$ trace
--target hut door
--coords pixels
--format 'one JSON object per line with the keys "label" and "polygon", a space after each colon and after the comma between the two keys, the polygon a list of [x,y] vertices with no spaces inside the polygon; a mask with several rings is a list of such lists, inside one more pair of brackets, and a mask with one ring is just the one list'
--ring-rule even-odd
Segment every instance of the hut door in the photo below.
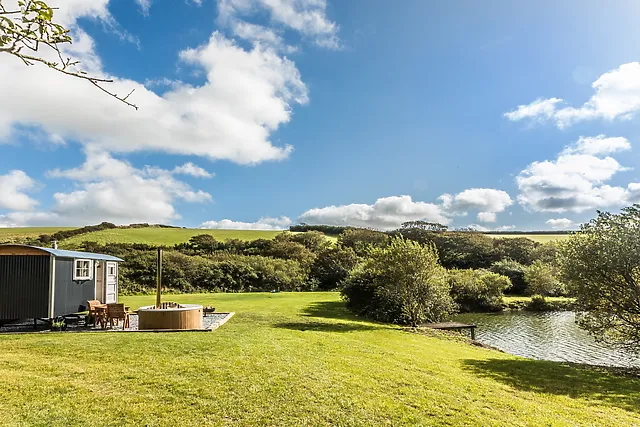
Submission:
{"label": "hut door", "polygon": [[106,274],[105,299],[105,303],[113,303],[117,302],[117,263],[113,262],[106,262]]}

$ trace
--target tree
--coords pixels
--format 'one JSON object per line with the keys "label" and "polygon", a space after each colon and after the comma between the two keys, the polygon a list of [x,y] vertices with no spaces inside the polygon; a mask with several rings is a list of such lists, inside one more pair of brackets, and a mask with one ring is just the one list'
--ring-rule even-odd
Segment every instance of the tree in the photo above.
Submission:
{"label": "tree", "polygon": [[551,265],[544,263],[539,259],[525,269],[524,278],[527,288],[527,292],[531,295],[539,295],[543,297],[562,294],[565,293],[564,285],[559,281],[556,269]]}
{"label": "tree", "polygon": [[501,309],[503,293],[505,289],[510,287],[511,283],[508,277],[486,270],[475,270],[467,269],[465,270],[450,270],[448,274],[452,297],[462,312],[483,311],[498,311]]}
{"label": "tree", "polygon": [[611,344],[617,344],[640,353],[640,204],[635,204],[616,214],[598,211],[598,217],[583,225],[579,233],[573,234],[565,241],[560,243],[559,262],[563,273],[576,297],[576,306],[581,313],[578,319],[579,324],[601,341]]}
{"label": "tree", "polygon": [[310,274],[313,279],[317,280],[319,290],[331,290],[337,288],[348,276],[351,271],[358,263],[358,258],[355,252],[350,248],[337,245],[323,249],[318,255],[311,268]]}
{"label": "tree", "polygon": [[389,241],[389,236],[382,232],[369,229],[350,229],[341,234],[338,238],[338,243],[342,246],[351,248],[360,256],[367,256],[368,253],[375,248],[383,247],[387,245]]}
{"label": "tree", "polygon": [[[7,9],[4,2],[0,0],[0,53],[6,53],[14,56],[28,66],[41,63],[58,72],[87,81],[102,91],[137,110],[137,106],[129,102],[128,99],[135,89],[122,97],[104,88],[102,84],[114,82],[113,80],[89,75],[79,67],[79,61],[65,56],[62,50],[63,44],[72,43],[70,31],[63,26],[54,22],[54,8],[49,7],[43,0],[18,0],[18,7],[14,9]],[[43,47],[48,49],[42,51]]]}
{"label": "tree", "polygon": [[534,260],[534,255],[537,247],[541,245],[541,244],[524,237],[510,237],[506,238],[495,238],[493,242],[496,253],[501,259],[510,259],[525,265],[531,264]]}
{"label": "tree", "polygon": [[526,283],[524,279],[524,275],[526,270],[526,267],[518,262],[508,259],[503,259],[505,260],[498,261],[492,264],[489,270],[495,273],[506,276],[510,279],[512,286],[508,289],[509,293],[519,295],[524,295],[526,291]]}
{"label": "tree", "polygon": [[[433,245],[424,246],[401,237],[395,237],[387,247],[373,249],[368,260],[350,276],[342,292],[348,307],[360,307],[362,312],[382,320],[407,323],[414,327],[425,321],[439,321],[454,311],[455,307],[449,292],[450,286],[447,280],[446,270],[439,264],[437,253]],[[353,299],[359,297],[370,298],[372,301],[359,301]]]}

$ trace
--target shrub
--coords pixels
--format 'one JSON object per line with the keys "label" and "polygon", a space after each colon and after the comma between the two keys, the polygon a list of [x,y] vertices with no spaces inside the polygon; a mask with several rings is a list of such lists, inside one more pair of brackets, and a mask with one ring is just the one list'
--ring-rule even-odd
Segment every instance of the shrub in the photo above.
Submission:
{"label": "shrub", "polygon": [[327,248],[319,253],[311,267],[310,272],[310,277],[317,282],[319,290],[330,290],[338,288],[348,276],[351,271],[358,263],[358,258],[355,252],[350,248],[345,248],[338,245]]}
{"label": "shrub", "polygon": [[500,259],[510,259],[519,262],[520,264],[527,265],[531,264],[535,259],[535,255],[537,248],[542,245],[528,238],[522,237],[515,237],[513,238],[494,238],[493,242],[496,255]]}
{"label": "shrub", "polygon": [[505,259],[504,260],[498,261],[492,264],[489,270],[495,273],[508,277],[511,282],[511,287],[506,290],[506,293],[517,295],[525,295],[526,291],[526,284],[524,278],[526,267],[516,261]]}
{"label": "shrub", "polygon": [[385,247],[389,242],[389,236],[383,232],[367,229],[351,229],[346,231],[338,237],[338,243],[342,246],[352,248],[358,256],[367,256],[373,249]]}
{"label": "shrub", "polygon": [[543,297],[548,296],[553,296],[564,295],[566,292],[565,286],[558,280],[556,269],[552,266],[541,261],[535,261],[532,265],[528,266],[525,271],[524,278],[527,286],[527,290],[530,295],[539,295]]}
{"label": "shrub", "polygon": [[502,307],[502,298],[504,290],[511,286],[509,278],[505,276],[484,270],[451,270],[448,275],[451,288],[451,293],[454,300],[458,305],[460,311],[464,312],[481,311],[499,311]]}
{"label": "shrub", "polygon": [[413,326],[426,321],[439,321],[454,311],[454,304],[449,293],[450,286],[446,278],[446,270],[439,264],[436,249],[432,246],[424,246],[397,236],[387,247],[372,248],[370,257],[349,276],[341,293],[349,306],[357,312],[384,321],[408,324]]}

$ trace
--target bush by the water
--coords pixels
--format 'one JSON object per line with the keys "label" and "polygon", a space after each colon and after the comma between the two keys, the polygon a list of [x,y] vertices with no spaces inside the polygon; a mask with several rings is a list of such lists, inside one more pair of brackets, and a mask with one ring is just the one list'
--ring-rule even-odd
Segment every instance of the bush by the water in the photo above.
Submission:
{"label": "bush by the water", "polygon": [[469,270],[453,270],[449,271],[448,276],[451,287],[451,294],[458,307],[460,312],[487,311],[500,311],[502,308],[502,299],[504,290],[510,287],[511,283],[508,277],[492,272],[485,270]]}
{"label": "bush by the water", "polygon": [[450,287],[445,269],[440,265],[435,248],[431,245],[424,245],[399,237],[392,239],[387,246],[374,248],[369,253],[370,257],[350,274],[341,292],[348,307],[355,312],[378,320],[415,326],[423,322],[435,322],[443,319],[456,309],[450,294]]}

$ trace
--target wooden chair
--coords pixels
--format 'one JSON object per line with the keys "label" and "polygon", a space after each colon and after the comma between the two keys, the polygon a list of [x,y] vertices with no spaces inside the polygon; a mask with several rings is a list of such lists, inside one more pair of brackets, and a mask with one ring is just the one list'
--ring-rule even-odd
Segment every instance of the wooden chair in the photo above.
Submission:
{"label": "wooden chair", "polygon": [[129,327],[129,313],[125,309],[124,304],[118,303],[107,304],[107,317],[109,321],[110,327],[113,328],[115,319],[117,326],[121,318],[123,321],[123,329]]}
{"label": "wooden chair", "polygon": [[88,314],[90,321],[92,321],[94,325],[96,325],[103,322],[101,322],[102,312],[99,312],[96,310],[97,306],[102,306],[102,303],[98,300],[89,300],[87,301],[88,309]]}

